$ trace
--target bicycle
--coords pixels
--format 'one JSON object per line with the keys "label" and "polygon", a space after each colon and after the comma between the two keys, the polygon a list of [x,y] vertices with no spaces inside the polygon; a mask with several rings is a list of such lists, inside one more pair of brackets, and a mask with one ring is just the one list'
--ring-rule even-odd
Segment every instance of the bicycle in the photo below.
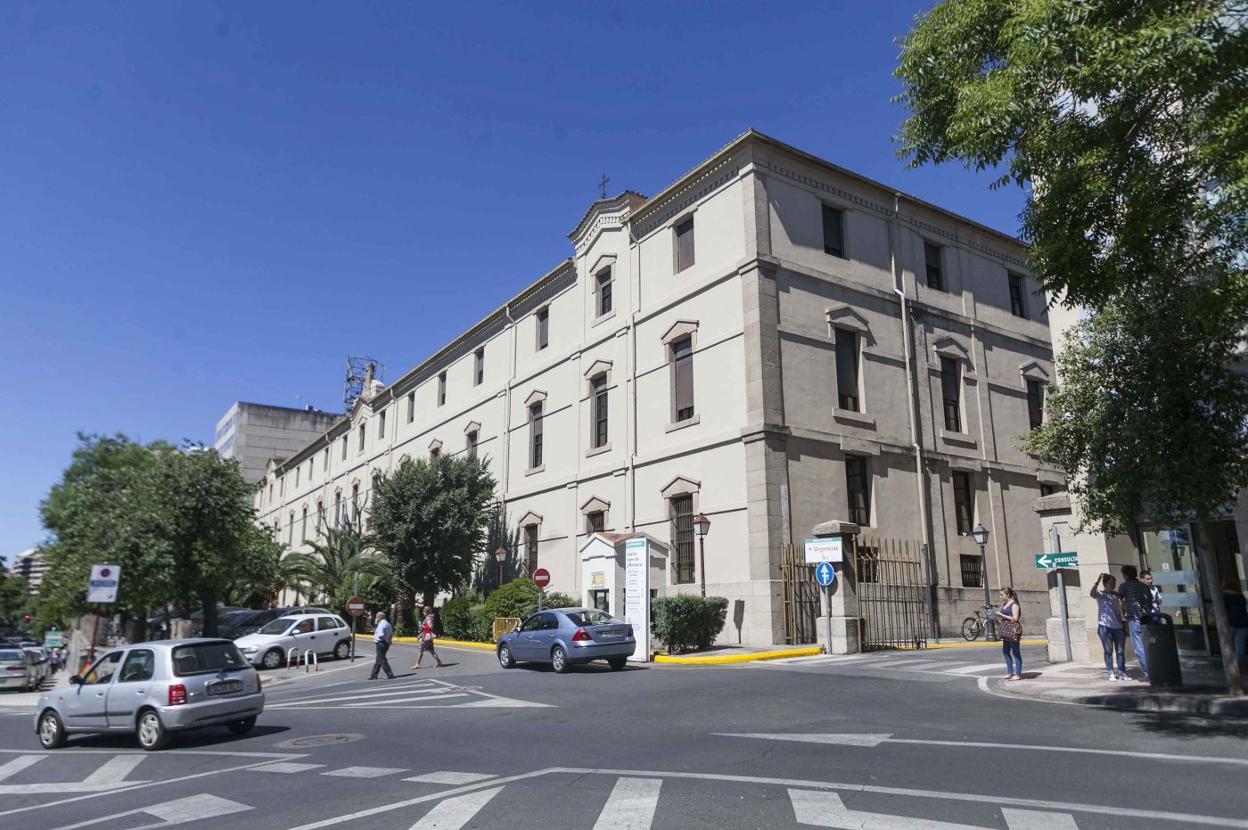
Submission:
{"label": "bicycle", "polygon": [[963,637],[968,641],[974,641],[985,633],[988,617],[984,614],[986,609],[995,619],[996,605],[978,606],[973,615],[964,619],[961,630]]}

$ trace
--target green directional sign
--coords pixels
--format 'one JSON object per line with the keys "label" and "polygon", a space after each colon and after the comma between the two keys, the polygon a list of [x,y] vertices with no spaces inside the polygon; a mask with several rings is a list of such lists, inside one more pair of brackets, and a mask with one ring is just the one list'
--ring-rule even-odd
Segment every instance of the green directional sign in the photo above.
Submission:
{"label": "green directional sign", "polygon": [[1035,555],[1035,567],[1042,570],[1063,569],[1072,569],[1078,567],[1078,557],[1076,552],[1059,552],[1055,553],[1044,553]]}

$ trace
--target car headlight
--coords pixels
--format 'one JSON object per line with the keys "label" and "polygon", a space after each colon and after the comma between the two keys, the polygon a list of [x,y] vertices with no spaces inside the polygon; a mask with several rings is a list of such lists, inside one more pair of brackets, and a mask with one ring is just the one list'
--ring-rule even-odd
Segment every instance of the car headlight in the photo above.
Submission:
{"label": "car headlight", "polygon": [[242,651],[245,653],[253,653],[259,650],[259,647],[255,645],[242,646]]}

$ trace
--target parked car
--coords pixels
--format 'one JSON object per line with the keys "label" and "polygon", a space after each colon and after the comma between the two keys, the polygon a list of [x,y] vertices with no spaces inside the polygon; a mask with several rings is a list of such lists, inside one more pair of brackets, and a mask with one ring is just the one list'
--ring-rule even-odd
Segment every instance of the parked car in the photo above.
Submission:
{"label": "parked car", "polygon": [[30,656],[35,688],[39,688],[43,682],[51,673],[51,666],[46,652],[42,647],[36,646],[23,646],[23,650]]}
{"label": "parked car", "polygon": [[32,659],[29,653],[19,647],[0,648],[0,689],[16,689],[22,691],[32,691],[36,684],[36,674]]}
{"label": "parked car", "polygon": [[562,608],[543,611],[529,617],[516,630],[501,636],[496,648],[499,663],[505,669],[513,668],[519,661],[548,662],[557,673],[564,673],[573,665],[601,659],[606,661],[612,670],[621,670],[637,645],[631,625],[597,609],[579,608]]}
{"label": "parked car", "polygon": [[287,662],[288,655],[293,648],[300,656],[310,649],[320,656],[332,655],[340,659],[345,659],[350,655],[351,639],[350,629],[341,617],[326,613],[278,617],[255,633],[238,638],[235,642],[249,661],[254,665],[274,670]]}
{"label": "parked car", "polygon": [[55,689],[41,696],[34,718],[35,730],[44,749],[63,747],[68,735],[79,733],[134,733],[144,750],[158,750],[167,746],[176,732],[221,724],[237,735],[250,733],[265,704],[259,676],[230,640],[200,638],[147,642],[109,651],[98,659],[83,675],[70,677],[70,686]]}

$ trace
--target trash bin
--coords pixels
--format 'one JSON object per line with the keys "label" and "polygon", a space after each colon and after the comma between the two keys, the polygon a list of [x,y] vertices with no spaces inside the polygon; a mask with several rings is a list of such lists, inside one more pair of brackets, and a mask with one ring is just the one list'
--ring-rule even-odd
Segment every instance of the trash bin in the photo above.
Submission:
{"label": "trash bin", "polygon": [[1146,659],[1151,687],[1179,687],[1183,684],[1172,616],[1159,613],[1141,621]]}

